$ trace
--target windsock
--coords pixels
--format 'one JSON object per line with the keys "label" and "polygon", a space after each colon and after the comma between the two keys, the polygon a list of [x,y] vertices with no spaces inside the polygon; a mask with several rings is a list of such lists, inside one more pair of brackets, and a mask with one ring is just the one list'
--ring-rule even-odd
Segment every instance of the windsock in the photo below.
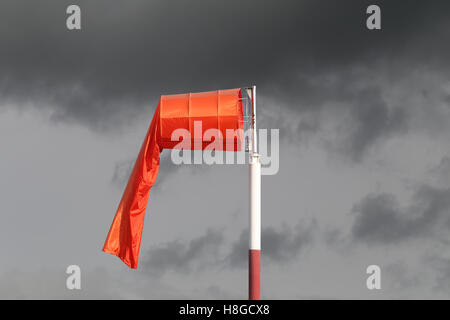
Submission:
{"label": "windsock", "polygon": [[[183,149],[205,149],[212,141],[204,141],[203,137],[209,136],[220,137],[219,141],[215,141],[215,150],[240,151],[242,147],[243,139],[242,131],[243,127],[243,109],[241,89],[231,89],[206,92],[170,95],[165,95],[161,97],[135,163],[108,234],[102,251],[115,255],[131,268],[137,269],[145,213],[151,189],[157,179],[161,152],[165,149],[179,148],[181,144]],[[177,132],[189,133],[190,143],[180,140],[183,135],[173,134]],[[230,132],[239,132],[230,139]]]}

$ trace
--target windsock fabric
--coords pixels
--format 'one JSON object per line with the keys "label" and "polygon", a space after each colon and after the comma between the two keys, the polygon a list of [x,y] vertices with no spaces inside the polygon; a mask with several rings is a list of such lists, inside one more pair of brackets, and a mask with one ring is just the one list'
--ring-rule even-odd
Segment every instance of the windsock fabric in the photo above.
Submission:
{"label": "windsock fabric", "polygon": [[[215,148],[217,150],[240,151],[242,147],[242,140],[243,114],[241,89],[231,89],[206,92],[161,96],[153,118],[144,140],[105,242],[103,251],[115,255],[131,268],[137,269],[145,213],[151,188],[154,184],[157,177],[161,152],[165,149],[177,149],[182,138],[173,142],[172,133],[177,129],[182,129],[190,134],[190,149],[206,149],[212,141],[203,141],[202,137],[209,136],[208,133],[215,132],[217,136],[223,137],[223,141],[219,141]],[[229,129],[239,132],[232,140],[226,138]]]}

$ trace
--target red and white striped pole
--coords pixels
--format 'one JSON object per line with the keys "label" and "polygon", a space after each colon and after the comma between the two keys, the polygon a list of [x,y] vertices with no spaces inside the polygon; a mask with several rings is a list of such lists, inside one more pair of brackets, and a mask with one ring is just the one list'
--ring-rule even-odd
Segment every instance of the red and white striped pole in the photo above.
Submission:
{"label": "red and white striped pole", "polygon": [[257,146],[256,119],[256,86],[252,86],[252,140],[249,158],[249,204],[249,228],[250,232],[249,241],[249,300],[260,300],[260,264],[261,242],[261,167]]}

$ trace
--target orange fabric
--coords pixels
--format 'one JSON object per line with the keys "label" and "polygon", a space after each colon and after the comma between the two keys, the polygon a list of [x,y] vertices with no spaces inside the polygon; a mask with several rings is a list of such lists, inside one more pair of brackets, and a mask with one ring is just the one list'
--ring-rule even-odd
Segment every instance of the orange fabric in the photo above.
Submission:
{"label": "orange fabric", "polygon": [[[191,149],[195,149],[194,128],[194,121],[202,121],[201,138],[207,129],[219,130],[225,139],[227,129],[242,129],[243,115],[240,89],[232,89],[207,92],[162,96],[156,110],[119,205],[104,245],[103,251],[117,256],[127,265],[132,268],[137,268],[145,213],[151,188],[155,182],[158,174],[160,154],[164,148],[175,148],[179,141],[171,141],[172,132],[176,129],[182,128],[188,130],[191,135]],[[226,150],[240,150],[242,146],[242,136],[239,136],[230,143],[223,142],[222,148]],[[204,149],[210,142],[204,142],[196,145]]]}

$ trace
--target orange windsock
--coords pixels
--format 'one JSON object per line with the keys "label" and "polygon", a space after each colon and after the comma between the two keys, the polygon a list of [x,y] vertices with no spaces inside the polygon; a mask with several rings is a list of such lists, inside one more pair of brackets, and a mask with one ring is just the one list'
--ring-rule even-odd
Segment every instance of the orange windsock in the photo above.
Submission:
{"label": "orange windsock", "polygon": [[[117,256],[127,265],[132,268],[137,268],[145,213],[151,188],[156,180],[159,167],[160,155],[163,149],[171,149],[176,148],[180,141],[172,141],[172,133],[177,129],[183,129],[191,134],[191,149],[204,149],[211,142],[202,140],[197,142],[198,136],[203,137],[206,131],[212,129],[219,133],[223,140],[218,150],[242,150],[242,134],[231,140],[227,139],[227,130],[242,130],[243,124],[243,113],[241,89],[231,89],[206,92],[171,95],[161,96],[153,118],[137,158],[104,245],[103,251]],[[199,122],[201,123],[201,133],[194,132]]]}

